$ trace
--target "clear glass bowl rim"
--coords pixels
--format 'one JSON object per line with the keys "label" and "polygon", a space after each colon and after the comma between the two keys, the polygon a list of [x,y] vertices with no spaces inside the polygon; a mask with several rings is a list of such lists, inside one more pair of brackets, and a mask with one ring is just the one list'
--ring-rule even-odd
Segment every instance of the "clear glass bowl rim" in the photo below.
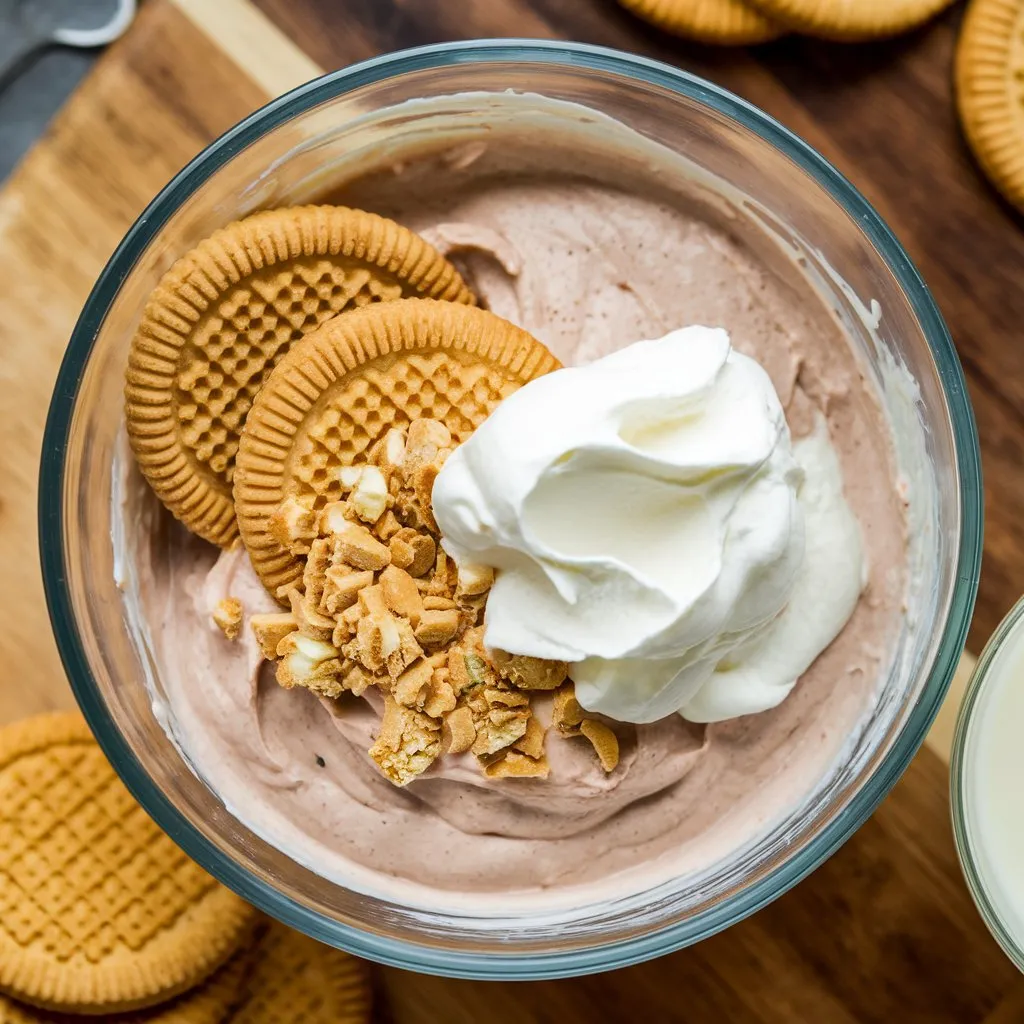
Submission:
{"label": "clear glass bowl rim", "polygon": [[1017,629],[1024,630],[1024,598],[1021,598],[1007,614],[986,644],[970,677],[957,717],[950,764],[950,802],[956,848],[963,872],[973,899],[987,927],[1008,957],[1020,971],[1024,972],[1024,949],[1011,935],[1002,922],[1002,918],[990,896],[972,848],[967,821],[965,775],[965,759],[968,734],[993,661],[1000,653],[1005,642]]}
{"label": "clear glass bowl rim", "polygon": [[[219,880],[268,913],[315,938],[377,962],[443,976],[486,979],[530,979],[574,976],[627,966],[687,946],[745,918],[791,888],[835,852],[870,815],[900,777],[923,740],[949,686],[964,644],[979,581],[983,522],[980,457],[975,422],[959,360],[941,314],[915,266],[874,208],[828,161],[769,115],[727,90],[677,68],[640,56],[588,44],[522,39],[495,39],[432,45],[386,54],[315,79],[268,103],[209,145],[167,184],[129,230],[97,280],[73,332],[57,378],[45,428],[40,474],[39,531],[44,586],[55,639],[75,696],[100,745],[133,795],[156,821],[190,856]],[[687,920],[644,935],[581,950],[504,954],[455,952],[364,932],[324,917],[261,882],[207,841],[155,786],[118,731],[99,694],[78,633],[65,572],[64,459],[78,386],[103,320],[127,274],[176,209],[235,154],[290,119],[329,99],[409,72],[465,65],[505,63],[550,66],[606,73],[665,88],[734,120],[779,150],[823,187],[859,226],[902,287],[929,344],[945,390],[954,438],[962,525],[953,598],[933,670],[903,730],[866,785],[797,855],[730,899]]]}

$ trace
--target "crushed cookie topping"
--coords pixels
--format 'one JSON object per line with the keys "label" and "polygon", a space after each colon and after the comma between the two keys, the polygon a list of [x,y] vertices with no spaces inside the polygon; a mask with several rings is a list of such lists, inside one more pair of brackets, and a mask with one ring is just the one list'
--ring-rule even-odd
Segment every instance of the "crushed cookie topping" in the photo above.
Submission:
{"label": "crushed cookie topping", "polygon": [[228,640],[235,640],[240,635],[243,617],[243,605],[238,598],[230,596],[219,601],[212,613],[212,619],[214,623],[223,633]]}
{"label": "crushed cookie topping", "polygon": [[620,754],[618,739],[614,731],[597,717],[589,714],[583,709],[576,698],[574,684],[570,681],[564,681],[555,692],[552,713],[552,726],[560,735],[568,737],[581,736],[587,739],[592,745],[605,772],[610,773],[618,766]]}
{"label": "crushed cookie topping", "polygon": [[550,769],[545,752],[546,729],[533,713],[534,694],[554,692],[553,730],[558,734],[589,739],[606,773],[618,764],[618,742],[610,727],[582,711],[575,699],[565,663],[489,650],[483,645],[483,612],[495,575],[489,567],[457,564],[443,551],[430,499],[434,481],[455,443],[445,424],[422,418],[404,430],[392,429],[371,449],[367,463],[340,470],[342,499],[315,510],[289,498],[273,518],[271,528],[280,544],[306,559],[301,584],[278,595],[291,609],[287,612],[253,615],[249,621],[264,656],[276,663],[277,680],[284,688],[303,687],[326,699],[349,692],[359,697],[375,686],[385,698],[379,735],[368,753],[389,781],[401,787],[423,773],[442,755],[473,755],[485,776],[496,778],[547,778]]}

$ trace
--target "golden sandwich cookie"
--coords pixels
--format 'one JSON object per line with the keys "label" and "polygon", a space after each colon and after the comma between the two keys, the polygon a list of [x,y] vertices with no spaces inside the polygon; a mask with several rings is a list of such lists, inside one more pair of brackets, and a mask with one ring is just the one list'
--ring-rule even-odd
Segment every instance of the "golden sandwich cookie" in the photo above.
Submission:
{"label": "golden sandwich cookie", "polygon": [[[294,1024],[297,1020],[327,1024],[366,1024],[369,1018],[371,999],[367,966],[361,961],[343,952],[320,944],[280,924],[267,922],[258,928],[250,945],[238,953],[209,979],[196,988],[160,1006],[103,1017],[112,1024],[272,1024]],[[0,996],[0,1024],[75,1024],[86,1019],[79,1015],[40,1009]]]}
{"label": "golden sandwich cookie", "polygon": [[[102,1019],[112,1024],[225,1024],[241,1000],[246,978],[250,970],[250,951],[244,950],[233,957],[211,977],[186,993],[154,1007],[121,1013],[92,1016],[93,1020]],[[79,1013],[74,1014],[34,1007],[0,995],[0,1024],[79,1024],[90,1019]]]}
{"label": "golden sandwich cookie", "polygon": [[301,1022],[332,1024],[367,1024],[370,1017],[371,998],[368,971],[365,963],[348,954],[322,944],[277,922],[271,922],[257,940],[244,977],[241,997],[228,1019],[233,1024],[295,1024]]}
{"label": "golden sandwich cookie", "polygon": [[150,296],[130,349],[125,391],[127,431],[140,468],[159,498],[191,531],[216,544],[228,547],[237,534],[231,491],[237,440],[250,406],[271,368],[299,339],[345,309],[412,296],[473,303],[473,297],[454,267],[423,239],[392,221],[363,211],[333,206],[306,206],[260,212],[219,230],[174,264]]}
{"label": "golden sandwich cookie", "polygon": [[110,766],[79,714],[44,715],[0,729],[0,991],[32,1005],[81,1014],[106,1015],[148,1006],[172,998],[204,980],[245,943],[257,918],[255,910],[203,871],[172,842],[134,800]]}
{"label": "golden sandwich cookie", "polygon": [[851,42],[864,41],[894,36],[921,26],[951,4],[953,0],[749,0],[750,4],[765,16],[792,30],[820,38]]}
{"label": "golden sandwich cookie", "polygon": [[956,90],[958,107],[963,128],[974,154],[987,175],[1008,200],[1024,211],[1024,3],[1019,0],[974,0],[967,9],[956,54]]}
{"label": "golden sandwich cookie", "polygon": [[766,42],[782,36],[787,29],[743,0],[619,0],[622,6],[656,27],[680,36],[702,42],[721,45],[748,45]]}
{"label": "golden sandwich cookie", "polygon": [[425,417],[442,422],[457,442],[465,440],[503,398],[530,380],[560,366],[548,349],[525,331],[487,311],[455,303],[412,299],[367,307],[333,319],[293,348],[274,370],[254,402],[240,440],[234,483],[234,496],[241,536],[256,570],[268,590],[278,598],[301,581],[304,562],[272,527],[271,521],[289,499],[312,513],[342,496],[341,469],[358,460],[391,429]]}

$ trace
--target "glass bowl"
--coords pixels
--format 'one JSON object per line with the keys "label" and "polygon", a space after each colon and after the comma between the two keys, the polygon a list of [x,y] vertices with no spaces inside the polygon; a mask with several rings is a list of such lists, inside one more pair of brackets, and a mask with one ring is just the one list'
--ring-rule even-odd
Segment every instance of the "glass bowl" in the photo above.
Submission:
{"label": "glass bowl", "polygon": [[[1001,688],[1024,683],[1017,673],[1024,671],[1024,599],[1020,599],[1000,624],[986,645],[970,678],[958,715],[951,757],[951,807],[957,851],[972,896],[989,930],[1019,970],[1024,971],[1024,914],[998,882],[999,871],[990,858],[985,841],[986,817],[990,822],[995,811],[983,812],[980,805],[984,776],[978,777],[977,758],[993,723],[985,721],[1002,710],[995,701]],[[1012,725],[1019,729],[1021,722],[1010,721]],[[984,774],[992,777],[991,765]]]}
{"label": "glass bowl", "polygon": [[[42,457],[40,499],[42,562],[53,628],[73,690],[99,742],[133,794],[166,831],[214,876],[275,917],[321,940],[377,961],[437,974],[484,978],[558,977],[615,968],[671,951],[717,932],[776,898],[817,866],[861,825],[906,768],[940,705],[962,649],[978,582],[982,527],[981,487],[975,426],[953,345],[933,300],[908,257],[874,210],[822,157],[763,112],[706,81],[641,57],[583,45],[504,40],[434,46],[381,57],[312,81],[264,107],[207,148],[164,189],[130,230],[99,278],[70,341],[50,407]],[[915,584],[908,596],[908,612],[875,708],[827,780],[771,830],[700,878],[677,878],[636,895],[581,907],[505,915],[428,912],[329,882],[278,851],[237,820],[191,769],[153,711],[160,668],[129,634],[123,594],[114,581],[112,470],[121,428],[122,382],[127,346],[146,296],[171,261],[217,227],[251,210],[316,195],[341,173],[427,144],[445,131],[454,142],[480,139],[495,116],[544,125],[552,100],[611,117],[678,159],[709,191],[727,194],[803,271],[841,319],[892,422],[898,462],[915,495],[910,533]]]}

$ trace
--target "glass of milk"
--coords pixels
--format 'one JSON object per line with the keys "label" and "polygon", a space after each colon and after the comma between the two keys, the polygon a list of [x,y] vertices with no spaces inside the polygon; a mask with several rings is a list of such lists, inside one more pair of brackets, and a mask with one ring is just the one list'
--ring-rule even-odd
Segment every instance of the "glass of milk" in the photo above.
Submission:
{"label": "glass of milk", "polygon": [[971,893],[991,932],[1020,970],[1024,971],[1024,599],[1020,600],[1001,624],[986,646],[972,676],[959,715],[954,742],[951,769],[953,823],[958,851]]}

